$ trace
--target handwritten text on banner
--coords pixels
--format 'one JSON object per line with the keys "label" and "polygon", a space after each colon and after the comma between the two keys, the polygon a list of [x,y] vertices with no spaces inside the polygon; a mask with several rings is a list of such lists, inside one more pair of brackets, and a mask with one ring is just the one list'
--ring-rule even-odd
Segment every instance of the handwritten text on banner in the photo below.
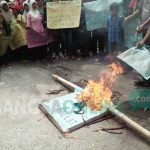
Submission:
{"label": "handwritten text on banner", "polygon": [[47,5],[47,27],[50,29],[68,28],[74,28],[79,26],[80,17],[81,11],[81,0],[78,0],[74,1],[59,1],[58,3],[56,2],[48,2]]}

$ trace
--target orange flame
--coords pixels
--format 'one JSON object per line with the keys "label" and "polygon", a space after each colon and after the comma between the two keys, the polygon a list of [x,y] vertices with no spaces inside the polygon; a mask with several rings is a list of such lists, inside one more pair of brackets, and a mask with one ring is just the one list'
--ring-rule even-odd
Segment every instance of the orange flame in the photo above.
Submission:
{"label": "orange flame", "polygon": [[118,52],[114,52],[110,54],[109,54],[103,59],[110,61],[112,61],[115,57],[116,56],[121,54],[123,52],[119,51]]}
{"label": "orange flame", "polygon": [[111,60],[109,61],[113,60],[113,56],[109,55],[108,55],[103,59],[107,60]]}
{"label": "orange flame", "polygon": [[123,73],[123,69],[118,61],[117,63],[113,63],[107,66],[110,68],[112,68],[112,71],[110,71],[110,69],[105,70],[101,73],[103,73],[103,76],[100,77],[100,81],[98,82],[93,81],[95,80],[89,80],[87,85],[83,92],[78,94],[77,97],[79,100],[84,101],[87,105],[87,107],[91,108],[93,110],[97,110],[95,111],[102,109],[100,108],[104,108],[106,100],[109,104],[112,104],[111,99],[112,94],[113,94],[110,88],[111,88],[116,79],[117,74],[121,74]]}

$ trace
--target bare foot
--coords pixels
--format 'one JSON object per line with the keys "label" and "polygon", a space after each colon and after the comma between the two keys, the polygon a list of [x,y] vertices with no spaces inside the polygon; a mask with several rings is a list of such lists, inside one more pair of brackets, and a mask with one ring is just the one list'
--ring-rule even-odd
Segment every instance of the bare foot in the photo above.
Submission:
{"label": "bare foot", "polygon": [[21,62],[24,64],[25,63],[27,63],[27,60],[22,60]]}
{"label": "bare foot", "polygon": [[36,60],[36,63],[40,63],[40,60]]}
{"label": "bare foot", "polygon": [[4,64],[2,65],[0,66],[2,67],[6,67],[6,65]]}
{"label": "bare foot", "polygon": [[11,66],[12,65],[8,63],[4,64],[7,66]]}

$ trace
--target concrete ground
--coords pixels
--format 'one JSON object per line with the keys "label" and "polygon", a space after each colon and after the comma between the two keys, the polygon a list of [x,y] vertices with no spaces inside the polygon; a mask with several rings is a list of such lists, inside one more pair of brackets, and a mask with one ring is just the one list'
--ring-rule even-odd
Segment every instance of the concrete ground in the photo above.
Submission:
{"label": "concrete ground", "polygon": [[[118,135],[105,132],[97,133],[91,131],[99,128],[97,127],[117,127],[121,125],[121,122],[117,119],[110,119],[97,124],[93,125],[88,128],[84,127],[71,133],[71,136],[76,137],[81,139],[64,138],[54,125],[48,120],[38,108],[37,103],[44,100],[48,100],[68,93],[67,89],[57,95],[47,95],[46,93],[52,90],[59,89],[61,85],[54,81],[51,76],[52,73],[56,73],[59,74],[59,69],[58,68],[62,66],[69,69],[65,71],[60,73],[61,76],[73,82],[77,82],[83,79],[91,79],[98,80],[102,70],[107,68],[106,63],[108,62],[98,63],[96,59],[98,58],[94,57],[88,60],[77,60],[68,62],[60,60],[55,62],[53,66],[46,64],[49,62],[43,62],[39,64],[35,64],[34,62],[29,62],[26,66],[18,62],[13,62],[10,67],[2,68],[0,78],[0,149],[3,150],[71,150],[101,150],[99,149],[108,150],[142,150],[150,150],[150,143],[134,131],[130,129],[122,129],[123,133]],[[121,98],[127,100],[129,93],[135,88],[133,82],[133,81],[138,74],[132,73],[131,71],[123,75],[119,75],[114,84],[113,90],[123,94]],[[146,124],[146,128],[150,130],[150,116],[146,119],[140,118],[139,116],[132,119],[138,120],[142,125],[142,123]]]}

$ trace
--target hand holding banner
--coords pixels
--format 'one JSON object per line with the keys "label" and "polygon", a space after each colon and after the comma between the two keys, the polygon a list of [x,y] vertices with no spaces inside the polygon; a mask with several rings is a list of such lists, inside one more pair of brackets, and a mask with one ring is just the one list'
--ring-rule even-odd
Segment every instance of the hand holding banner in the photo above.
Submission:
{"label": "hand holding banner", "polygon": [[142,40],[142,35],[140,34],[138,38],[137,35],[138,37],[137,32],[137,27],[138,27],[140,23],[140,19],[138,18],[130,18],[132,19],[127,19],[124,23],[124,40],[125,44],[124,45],[129,48],[131,48],[137,45],[136,44],[136,43],[141,40]]}

